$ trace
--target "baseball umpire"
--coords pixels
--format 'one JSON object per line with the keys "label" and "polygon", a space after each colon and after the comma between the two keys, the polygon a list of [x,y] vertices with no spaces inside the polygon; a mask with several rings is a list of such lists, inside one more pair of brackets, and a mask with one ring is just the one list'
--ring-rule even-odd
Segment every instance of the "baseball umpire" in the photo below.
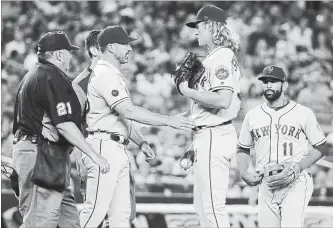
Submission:
{"label": "baseball umpire", "polygon": [[19,208],[23,218],[22,227],[46,227],[50,228],[63,227],[80,227],[78,214],[74,198],[69,187],[70,176],[70,161],[69,152],[73,145],[77,147],[99,165],[103,174],[109,171],[109,165],[106,159],[97,154],[85,140],[79,129],[81,119],[80,104],[65,72],[68,70],[71,57],[70,50],[78,50],[77,46],[71,45],[65,33],[61,31],[47,32],[38,42],[38,62],[24,77],[18,90],[15,104],[13,130],[15,137],[13,152],[13,165],[18,174],[19,184]]}
{"label": "baseball umpire", "polygon": [[[260,184],[259,191],[259,209],[258,213],[259,227],[303,227],[304,212],[313,192],[313,181],[311,175],[305,170],[324,156],[321,151],[326,140],[325,136],[317,122],[316,118],[312,110],[286,98],[284,94],[288,86],[285,73],[281,67],[273,65],[265,67],[262,74],[258,79],[262,81],[262,85],[266,102],[254,108],[247,113],[243,122],[238,141],[238,148],[237,157],[240,173],[245,182],[252,186]],[[253,148],[256,158],[256,173],[252,173],[247,170],[250,162],[250,149]]]}
{"label": "baseball umpire", "polygon": [[[175,82],[178,89],[181,94],[191,99],[192,101],[190,118],[194,120],[196,125],[193,140],[193,147],[183,157],[187,157],[192,150],[191,160],[194,161],[194,205],[200,219],[200,223],[201,227],[230,227],[227,211],[225,205],[227,195],[229,175],[229,163],[231,158],[236,155],[237,136],[235,128],[232,123],[232,119],[236,117],[240,108],[240,79],[241,75],[235,55],[239,46],[239,38],[226,24],[227,15],[225,11],[213,5],[209,5],[200,9],[197,14],[196,20],[185,24],[191,28],[195,28],[197,38],[200,46],[207,47],[208,54],[201,64],[193,53],[189,54],[175,69]],[[182,161],[180,165],[184,165]]]}

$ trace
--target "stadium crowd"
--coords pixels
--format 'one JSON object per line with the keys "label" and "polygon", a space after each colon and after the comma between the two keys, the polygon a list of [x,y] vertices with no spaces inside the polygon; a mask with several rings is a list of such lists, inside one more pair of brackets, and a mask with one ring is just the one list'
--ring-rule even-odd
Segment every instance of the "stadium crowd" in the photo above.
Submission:
{"label": "stadium crowd", "polygon": [[[122,68],[134,103],[153,111],[163,114],[175,114],[189,110],[189,101],[179,95],[170,76],[173,66],[189,51],[205,54],[205,50],[198,49],[194,31],[185,26],[185,22],[195,18],[194,12],[209,2],[176,2],[88,1],[54,1],[50,2],[42,1],[2,2],[1,76],[2,114],[1,122],[2,154],[10,156],[13,137],[11,133],[15,95],[22,77],[29,70],[36,60],[37,43],[41,35],[47,31],[56,30],[64,30],[74,44],[80,46],[81,50],[73,52],[69,76],[74,79],[81,71],[89,66],[90,60],[84,48],[84,40],[89,30],[100,29],[112,24],[121,24],[133,36],[140,37],[133,44],[132,60]],[[240,124],[247,110],[262,102],[261,86],[256,78],[266,65],[273,64],[283,66],[288,73],[288,97],[312,108],[322,123],[332,129],[333,91],[333,14],[333,2],[319,2],[214,2],[214,4],[228,11],[230,17],[228,23],[241,35],[241,51],[237,53],[242,73],[242,107],[239,117]],[[178,161],[191,142],[191,133],[180,132],[167,128],[150,127],[138,124],[139,128],[163,162],[161,166],[152,169],[145,161],[144,157],[132,143],[129,148],[133,153],[134,172],[136,177],[137,191],[144,192],[161,192],[167,195],[174,192],[192,192],[193,172],[181,170]],[[311,171],[314,175],[315,187],[314,196],[324,197],[333,195],[333,170],[314,165]],[[229,198],[250,198],[254,190],[241,181],[237,172],[236,162],[230,171]]]}

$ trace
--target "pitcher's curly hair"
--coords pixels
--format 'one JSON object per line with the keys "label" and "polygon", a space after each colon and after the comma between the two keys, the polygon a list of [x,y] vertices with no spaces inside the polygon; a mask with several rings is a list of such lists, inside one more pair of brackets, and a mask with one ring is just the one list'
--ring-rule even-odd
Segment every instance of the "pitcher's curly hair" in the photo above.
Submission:
{"label": "pitcher's curly hair", "polygon": [[228,48],[230,48],[235,54],[240,48],[240,39],[239,35],[235,32],[225,23],[218,22],[214,21],[207,20],[205,21],[204,21],[206,28],[208,25],[209,30],[212,32],[213,36],[212,35],[213,42],[215,45],[222,46]]}

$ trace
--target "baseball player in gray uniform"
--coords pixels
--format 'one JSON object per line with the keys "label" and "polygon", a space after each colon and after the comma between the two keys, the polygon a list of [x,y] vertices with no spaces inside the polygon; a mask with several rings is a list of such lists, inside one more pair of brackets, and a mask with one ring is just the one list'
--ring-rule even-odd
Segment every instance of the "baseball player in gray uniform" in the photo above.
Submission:
{"label": "baseball player in gray uniform", "polygon": [[[86,130],[86,122],[85,117],[89,109],[89,104],[87,99],[87,95],[88,83],[94,75],[93,70],[101,56],[101,52],[98,45],[97,38],[101,30],[91,30],[88,34],[85,40],[85,47],[90,57],[92,62],[90,66],[82,72],[73,80],[72,84],[75,91],[79,99],[81,105],[83,116],[82,126],[82,130],[86,136],[87,133]],[[84,207],[84,211],[86,210],[85,207],[88,207],[94,203],[94,198],[90,193],[95,193],[94,189],[97,187],[98,167],[89,157],[85,156],[82,157],[82,153],[76,148],[73,152],[76,158],[78,172],[80,173],[81,181],[81,192],[83,193],[85,200]],[[142,149],[144,153],[147,157],[147,161],[154,159],[155,155],[154,151],[150,148],[148,144],[142,143],[145,141],[133,125],[132,130],[130,137],[131,141],[132,141],[138,145],[142,145]],[[131,172],[130,173],[131,213],[130,222],[132,222],[136,216],[135,193],[135,182]],[[88,190],[88,196],[87,193],[87,188]]]}
{"label": "baseball player in gray uniform", "polygon": [[[286,98],[284,94],[287,88],[286,75],[282,68],[273,65],[264,68],[263,73],[258,79],[262,81],[263,91],[267,102],[254,108],[247,113],[243,122],[238,141],[238,150],[237,157],[240,173],[245,182],[252,186],[260,184],[259,189],[259,209],[258,213],[259,227],[303,227],[304,213],[313,191],[313,183],[311,174],[304,170],[323,157],[322,147],[325,143],[326,139],[324,134],[317,122],[316,118],[312,110]],[[250,149],[252,148],[256,156],[256,163],[255,167],[257,172],[250,172],[248,169],[250,161]]]}
{"label": "baseball player in gray uniform", "polygon": [[[169,126],[177,129],[190,130],[194,127],[194,123],[189,119],[180,115],[168,117],[152,113],[142,108],[136,106],[132,104],[127,87],[124,81],[123,75],[119,69],[121,64],[128,62],[129,55],[132,50],[129,43],[135,40],[135,38],[130,37],[124,29],[120,26],[110,26],[102,30],[98,37],[98,42],[101,52],[101,59],[97,62],[94,72],[95,76],[92,77],[88,85],[88,100],[90,108],[87,115],[88,133],[88,143],[94,148],[110,162],[110,173],[102,175],[97,171],[97,185],[93,188],[89,194],[93,197],[92,204],[85,207],[80,216],[81,227],[97,227],[104,217],[107,212],[109,216],[108,221],[110,227],[130,227],[130,221],[131,205],[130,200],[130,185],[128,152],[126,148],[129,138],[134,139],[132,135],[134,131],[132,120],[142,123],[159,126]],[[138,135],[138,140],[134,140],[135,143],[140,144],[140,149],[148,151],[150,149],[147,142]],[[87,191],[90,191],[88,184]]]}
{"label": "baseball player in gray uniform", "polygon": [[231,158],[236,155],[237,136],[235,128],[232,123],[232,119],[236,117],[240,108],[240,79],[241,75],[236,58],[235,53],[238,49],[239,45],[239,37],[227,26],[226,22],[227,16],[225,11],[213,5],[209,5],[200,9],[197,14],[195,21],[187,23],[190,28],[196,28],[196,34],[198,39],[199,45],[207,48],[209,52],[202,63],[205,69],[205,71],[195,89],[188,88],[188,81],[181,83],[179,87],[182,94],[192,100],[191,113],[190,118],[194,120],[196,125],[193,140],[193,148],[196,158],[194,164],[194,172],[195,176],[194,185],[194,205],[200,219],[200,223],[201,227],[229,227],[230,225],[227,211],[225,205],[228,187],[229,175],[229,163]]}

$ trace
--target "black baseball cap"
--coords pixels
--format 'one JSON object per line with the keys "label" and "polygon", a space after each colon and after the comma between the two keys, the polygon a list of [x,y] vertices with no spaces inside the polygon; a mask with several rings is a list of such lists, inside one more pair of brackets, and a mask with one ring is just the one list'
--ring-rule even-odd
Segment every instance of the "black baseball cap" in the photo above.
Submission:
{"label": "black baseball cap", "polygon": [[204,21],[208,20],[213,21],[224,23],[226,23],[227,17],[227,13],[223,10],[213,5],[209,5],[201,8],[198,12],[196,16],[196,20],[191,22],[186,23],[187,26],[192,28],[196,28],[196,25],[201,22]]}
{"label": "black baseball cap", "polygon": [[79,50],[79,47],[72,45],[71,45],[69,40],[66,34],[62,31],[51,31],[53,32],[49,32],[42,36],[38,43],[38,51],[41,52],[53,51],[62,50],[69,50],[67,51],[75,50]]}
{"label": "black baseball cap", "polygon": [[286,75],[283,69],[282,68],[275,65],[271,65],[271,66],[264,67],[262,75],[258,77],[258,80],[263,80],[265,78],[272,78],[277,79],[283,82],[286,81]]}
{"label": "black baseball cap", "polygon": [[129,36],[122,26],[109,26],[102,30],[98,36],[97,40],[100,47],[104,47],[109,44],[115,43],[122,44],[127,44],[133,41],[137,40],[138,39],[130,36]]}

